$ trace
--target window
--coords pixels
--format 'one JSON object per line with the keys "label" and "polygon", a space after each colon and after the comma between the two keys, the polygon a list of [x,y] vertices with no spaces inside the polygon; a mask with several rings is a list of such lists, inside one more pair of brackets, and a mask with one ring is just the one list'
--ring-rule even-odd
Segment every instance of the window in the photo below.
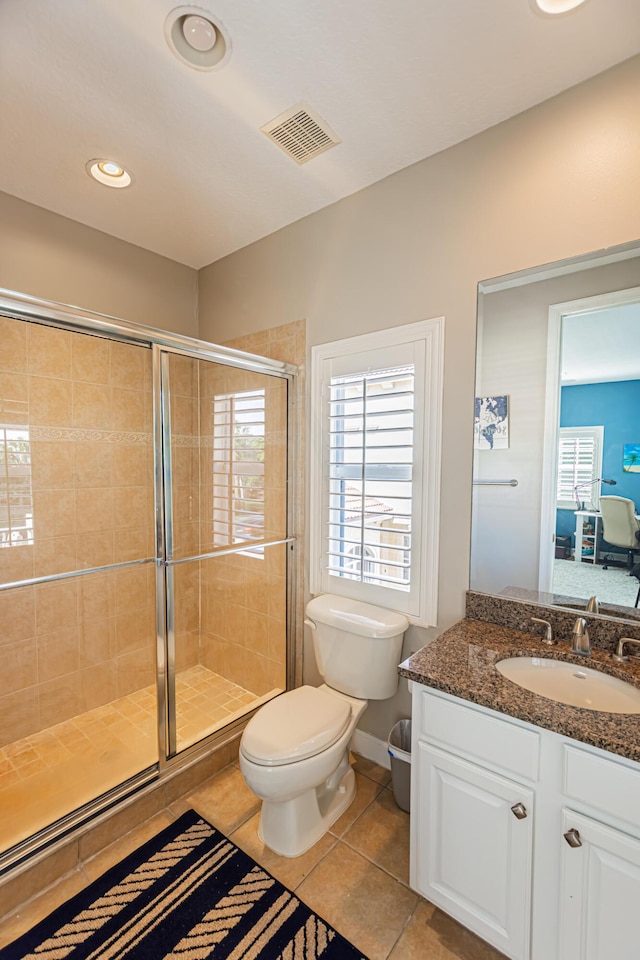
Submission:
{"label": "window", "polygon": [[313,517],[311,591],[341,594],[403,612],[419,624],[436,625],[442,319],[413,324],[313,348],[312,449],[322,453],[312,466],[311,491]]}
{"label": "window", "polygon": [[0,547],[8,547],[33,543],[33,503],[31,481],[31,460],[29,431],[27,427],[4,425],[0,425]]}
{"label": "window", "polygon": [[576,510],[576,501],[582,501],[587,509],[598,510],[598,484],[593,482],[601,477],[604,426],[588,426],[586,427],[564,427],[559,429],[557,484],[557,508]]}
{"label": "window", "polygon": [[265,424],[265,389],[220,395],[214,397],[213,457],[214,463],[214,545],[221,546],[251,540],[263,540],[265,536],[264,482]]}

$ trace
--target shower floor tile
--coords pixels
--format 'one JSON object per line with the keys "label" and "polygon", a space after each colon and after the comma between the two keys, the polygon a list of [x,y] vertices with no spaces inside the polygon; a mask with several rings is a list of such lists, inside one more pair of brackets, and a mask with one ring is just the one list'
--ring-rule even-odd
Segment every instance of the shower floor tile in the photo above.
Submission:
{"label": "shower floor tile", "polygon": [[[6,850],[157,762],[158,754],[155,688],[148,687],[0,748],[0,852]],[[260,697],[201,666],[193,666],[176,676],[177,730],[178,749],[182,749],[245,714],[281,691],[276,690]]]}

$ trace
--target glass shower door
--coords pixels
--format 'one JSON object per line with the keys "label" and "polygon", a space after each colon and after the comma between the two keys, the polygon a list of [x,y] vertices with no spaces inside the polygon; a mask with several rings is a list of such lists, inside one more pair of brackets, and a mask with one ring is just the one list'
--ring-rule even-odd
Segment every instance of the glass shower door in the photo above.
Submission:
{"label": "glass shower door", "polygon": [[167,618],[166,627],[168,715],[168,752],[171,756],[242,717],[287,687],[287,379],[250,371],[211,360],[167,352],[162,357],[162,382],[165,460],[165,502]]}
{"label": "glass shower door", "polygon": [[59,822],[158,763],[154,557],[154,513],[151,352],[149,345],[121,341],[75,330],[2,316],[0,322],[0,641],[3,667],[0,676],[0,854]]}

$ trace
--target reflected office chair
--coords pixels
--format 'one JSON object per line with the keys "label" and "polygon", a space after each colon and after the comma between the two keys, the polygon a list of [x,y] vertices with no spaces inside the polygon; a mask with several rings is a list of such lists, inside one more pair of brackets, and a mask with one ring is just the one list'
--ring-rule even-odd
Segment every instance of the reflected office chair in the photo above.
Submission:
{"label": "reflected office chair", "polygon": [[640,563],[636,563],[632,568],[629,575],[637,578],[639,582],[639,587],[634,606],[637,608],[639,604],[640,600]]}
{"label": "reflected office chair", "polygon": [[640,520],[636,518],[634,501],[618,496],[602,496],[599,501],[600,510],[602,517],[602,537],[609,545],[626,548],[628,555],[628,564],[630,568],[634,565],[634,553],[640,553],[640,541],[636,535],[640,529]]}

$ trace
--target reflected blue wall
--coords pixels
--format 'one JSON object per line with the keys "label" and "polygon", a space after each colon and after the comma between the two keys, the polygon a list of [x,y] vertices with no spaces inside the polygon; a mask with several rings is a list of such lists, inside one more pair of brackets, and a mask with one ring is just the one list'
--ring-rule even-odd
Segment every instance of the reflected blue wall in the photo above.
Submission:
{"label": "reflected blue wall", "polygon": [[[640,473],[624,473],[622,467],[624,443],[640,443],[640,380],[566,386],[561,389],[560,427],[604,425],[603,467],[602,477],[616,480],[616,487],[602,486],[602,495],[612,494],[632,499],[636,504],[636,512],[640,512]],[[569,535],[575,533],[575,516],[571,510],[557,510],[556,531],[558,535]]]}

